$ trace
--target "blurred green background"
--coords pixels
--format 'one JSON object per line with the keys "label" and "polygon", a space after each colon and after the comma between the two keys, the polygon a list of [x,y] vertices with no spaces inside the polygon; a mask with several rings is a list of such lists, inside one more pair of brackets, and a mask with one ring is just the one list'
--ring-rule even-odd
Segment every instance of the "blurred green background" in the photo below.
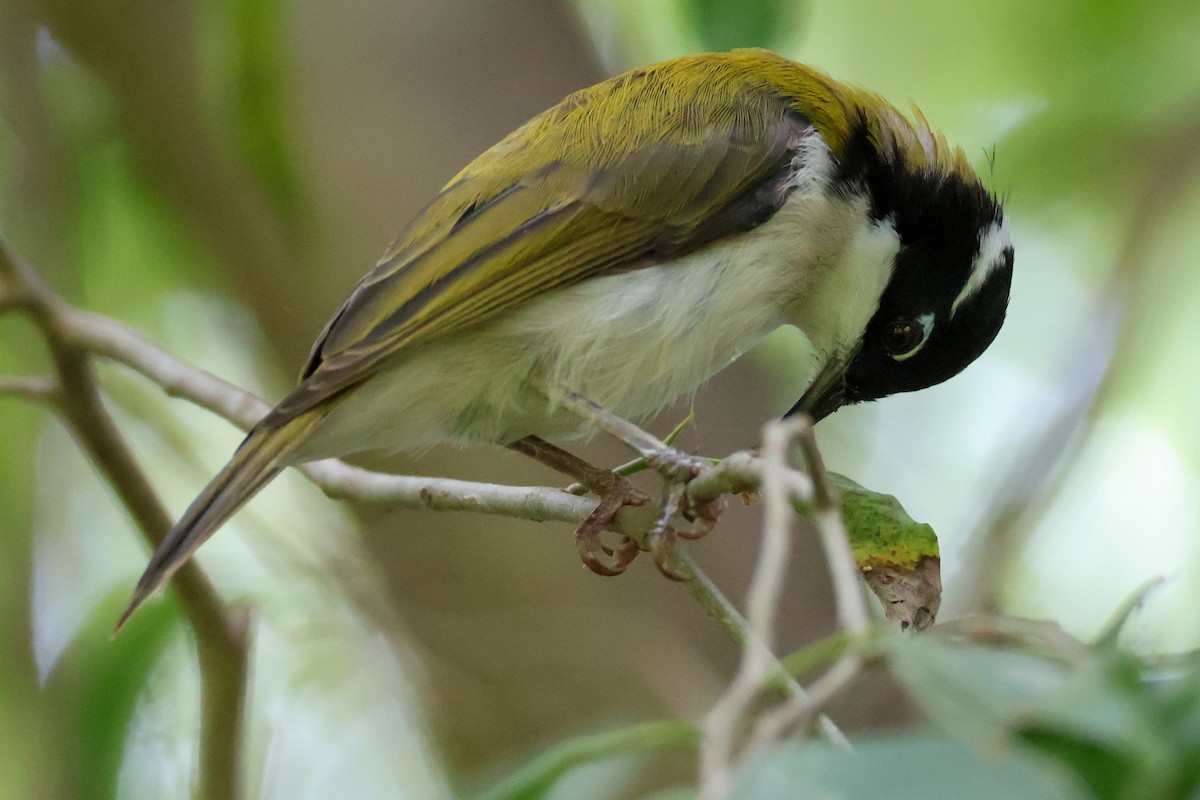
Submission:
{"label": "blurred green background", "polygon": [[[945,621],[981,607],[1059,621],[1076,636],[1092,636],[1133,588],[1157,573],[1169,578],[1127,629],[1127,642],[1145,654],[1200,648],[1200,273],[1200,5],[1191,0],[1149,2],[684,0],[131,0],[121,3],[9,0],[0,4],[0,232],[72,302],[130,323],[173,353],[274,399],[285,391],[325,318],[422,204],[467,161],[563,94],[631,66],[699,50],[764,45],[921,109],[1008,199],[1018,257],[1008,324],[985,357],[947,385],[835,414],[818,433],[831,468],[893,495],[942,537]],[[285,474],[200,555],[225,596],[256,608],[245,778],[248,797],[435,798],[484,786],[543,747],[575,734],[653,718],[699,719],[731,676],[738,652],[684,593],[645,564],[608,581],[582,570],[567,526],[427,512],[363,513],[328,501],[299,477]],[[136,629],[110,642],[107,633],[147,554],[132,524],[60,426],[42,410],[0,396],[0,798],[185,797],[194,774],[197,678],[174,601],[154,600]],[[102,371],[109,402],[171,509],[179,512],[241,439],[230,426],[117,369]],[[684,445],[717,456],[754,443],[759,425],[797,398],[792,336],[785,330],[703,388]],[[556,790],[562,798],[625,798],[690,779],[692,755],[671,753],[599,763]],[[819,548],[806,536],[791,567],[779,647],[791,650],[834,629],[830,592]],[[386,470],[555,486],[560,479],[495,447],[366,461]],[[756,554],[757,509],[733,509],[695,554],[730,597],[741,598]],[[831,712],[850,731],[903,728],[921,717],[884,670],[874,671]],[[26,322],[0,316],[0,374],[38,374],[48,359]],[[586,454],[606,464],[625,460],[621,449],[597,439]],[[687,411],[679,407],[649,426],[663,434]]]}

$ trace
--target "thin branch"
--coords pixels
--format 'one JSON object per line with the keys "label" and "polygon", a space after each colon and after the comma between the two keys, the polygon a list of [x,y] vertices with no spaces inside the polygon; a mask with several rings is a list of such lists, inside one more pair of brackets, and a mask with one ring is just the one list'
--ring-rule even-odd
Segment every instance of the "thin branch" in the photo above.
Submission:
{"label": "thin branch", "polygon": [[53,378],[45,377],[37,377],[13,376],[11,377],[0,377],[0,397],[7,396],[18,398],[35,403],[51,405],[58,401],[59,389],[57,382]]}
{"label": "thin branch", "polygon": [[704,720],[700,764],[700,784],[698,796],[702,800],[721,800],[727,796],[732,782],[731,765],[735,738],[743,719],[778,663],[771,654],[774,636],[775,616],[792,541],[791,525],[794,514],[789,488],[783,476],[788,470],[787,456],[796,428],[795,422],[780,421],[768,424],[764,430],[762,490],[764,501],[763,540],[747,600],[748,635],[739,668],[730,686],[714,705]]}
{"label": "thin branch", "polygon": [[[444,511],[461,511],[518,518],[536,522],[555,521],[578,524],[587,517],[596,506],[595,500],[554,488],[511,486],[439,478],[392,475],[357,468],[336,460],[327,460],[301,465],[300,470],[328,496],[386,508],[408,508]],[[613,529],[619,534],[645,533],[654,517],[655,509],[627,507],[618,512]]]}
{"label": "thin branch", "polygon": [[74,339],[93,354],[124,365],[154,382],[169,396],[182,398],[223,418],[243,430],[249,430],[271,407],[255,395],[205,370],[183,362],[118,321],[96,314],[70,309],[63,314],[63,323]]}
{"label": "thin branch", "polygon": [[[688,495],[693,504],[702,505],[728,494],[742,494],[754,492],[761,488],[764,462],[761,456],[753,451],[738,451],[722,459],[691,480],[687,485]],[[778,477],[784,481],[791,496],[803,500],[812,497],[814,490],[812,479],[806,474],[790,468]]]}
{"label": "thin branch", "polygon": [[871,620],[861,587],[860,574],[843,520],[840,499],[827,481],[824,463],[816,443],[811,423],[806,418],[797,435],[807,462],[809,475],[812,481],[815,510],[812,518],[821,538],[834,588],[839,624],[856,636],[864,635],[870,629]]}
{"label": "thin branch", "polygon": [[[61,389],[58,406],[62,419],[76,442],[100,471],[153,547],[170,527],[173,520],[146,477],[116,423],[104,407],[86,347],[75,341],[65,320],[70,314],[66,306],[40,279],[33,270],[12,256],[6,244],[0,239],[0,279],[8,295],[22,298],[22,307],[38,327],[48,345]],[[200,748],[200,796],[209,800],[233,800],[240,796],[240,758],[244,701],[247,677],[247,654],[245,625],[234,620],[222,604],[214,587],[194,562],[178,573],[174,583],[183,609],[195,635],[201,682],[202,704]]]}
{"label": "thin branch", "polygon": [[861,673],[865,662],[862,656],[855,654],[847,654],[837,660],[815,681],[808,688],[808,697],[801,703],[787,702],[764,714],[757,724],[751,739],[751,747],[758,747],[777,741],[798,728],[802,730],[808,726],[810,720],[826,705],[855,681]]}
{"label": "thin branch", "polygon": [[813,487],[812,495],[814,508],[812,518],[823,545],[834,590],[839,626],[852,636],[848,649],[809,689],[809,697],[803,700],[791,697],[784,703],[761,717],[751,738],[753,746],[776,741],[797,727],[804,727],[817,711],[853,682],[861,672],[864,660],[854,647],[871,631],[871,620],[860,583],[860,575],[842,518],[840,498],[826,480],[824,463],[817,446],[810,420],[802,416],[796,435],[806,460]]}
{"label": "thin branch", "polygon": [[739,611],[718,588],[689,553],[681,550],[678,554],[681,567],[686,571],[688,578],[681,582],[705,612],[722,627],[738,647],[746,647],[747,641],[748,623]]}
{"label": "thin branch", "polygon": [[[752,640],[747,638],[749,623],[699,566],[688,552],[682,550],[677,554],[681,564],[690,576],[682,583],[706,612],[724,628],[734,642],[744,647],[751,646]],[[783,664],[776,659],[773,666],[777,667],[776,675],[783,695],[805,703],[810,694]],[[849,741],[837,725],[825,713],[817,716],[817,733],[826,743],[839,748],[850,749]],[[774,654],[767,651],[767,655],[774,659]]]}

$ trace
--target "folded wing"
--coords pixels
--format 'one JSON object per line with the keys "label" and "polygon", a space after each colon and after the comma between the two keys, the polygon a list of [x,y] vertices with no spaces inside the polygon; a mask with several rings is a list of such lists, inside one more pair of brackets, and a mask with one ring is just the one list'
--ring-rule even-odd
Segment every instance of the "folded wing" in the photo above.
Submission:
{"label": "folded wing", "polygon": [[260,425],[271,428],[329,401],[366,379],[408,347],[476,324],[545,293],[605,273],[634,269],[694,250],[732,232],[749,229],[768,219],[786,200],[800,139],[812,129],[779,98],[751,87],[714,96],[671,86],[671,74],[632,73],[573,95],[519,129],[476,160],[447,185],[356,288],[319,337],[297,387]]}

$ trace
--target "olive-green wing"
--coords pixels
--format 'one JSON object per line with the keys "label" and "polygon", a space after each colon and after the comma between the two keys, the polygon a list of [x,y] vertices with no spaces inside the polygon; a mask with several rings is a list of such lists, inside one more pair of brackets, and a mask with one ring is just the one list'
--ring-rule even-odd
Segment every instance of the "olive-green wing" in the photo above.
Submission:
{"label": "olive-green wing", "polygon": [[403,349],[480,322],[552,290],[601,274],[642,267],[698,248],[731,232],[749,229],[769,218],[785,201],[795,169],[796,146],[810,126],[770,92],[734,89],[706,102],[697,86],[682,92],[668,76],[631,73],[575,95],[526,124],[476,160],[446,186],[352,293],[316,342],[300,386],[263,421],[269,427],[322,404],[366,379]]}

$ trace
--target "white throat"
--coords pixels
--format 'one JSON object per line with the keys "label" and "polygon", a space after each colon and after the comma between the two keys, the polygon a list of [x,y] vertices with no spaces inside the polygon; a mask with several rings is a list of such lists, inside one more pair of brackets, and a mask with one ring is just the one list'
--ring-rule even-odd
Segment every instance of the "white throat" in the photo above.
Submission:
{"label": "white throat", "polygon": [[854,214],[848,217],[859,226],[851,235],[839,258],[820,265],[814,276],[814,282],[794,306],[791,322],[803,332],[813,347],[818,369],[832,359],[846,359],[857,347],[869,321],[879,307],[881,297],[889,282],[900,248],[900,240],[892,218],[869,222],[865,201],[860,201]]}

